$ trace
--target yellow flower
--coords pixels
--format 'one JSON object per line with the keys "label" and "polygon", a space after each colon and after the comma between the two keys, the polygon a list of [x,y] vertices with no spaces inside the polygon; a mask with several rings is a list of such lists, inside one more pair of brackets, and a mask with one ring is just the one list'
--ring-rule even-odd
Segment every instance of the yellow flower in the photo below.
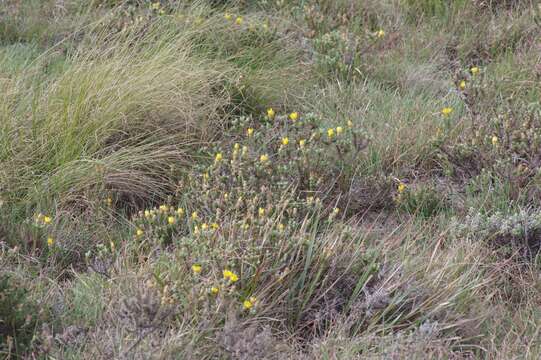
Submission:
{"label": "yellow flower", "polygon": [[211,287],[210,290],[211,294],[216,295],[219,293],[219,288],[215,286]]}
{"label": "yellow flower", "polygon": [[144,231],[142,229],[138,228],[137,228],[136,232],[136,236],[139,237],[143,235],[144,233]]}
{"label": "yellow flower", "polygon": [[199,225],[198,227],[197,224],[194,228],[194,233],[195,235],[199,235],[200,233]]}
{"label": "yellow flower", "polygon": [[265,216],[265,209],[261,207],[258,210],[258,215],[261,217]]}
{"label": "yellow flower", "polygon": [[220,162],[223,158],[223,157],[222,153],[217,153],[215,156],[215,161],[216,163]]}
{"label": "yellow flower", "polygon": [[167,220],[168,222],[168,224],[172,225],[176,223],[176,218],[173,216],[169,216]]}
{"label": "yellow flower", "polygon": [[208,172],[204,172],[203,174],[203,178],[206,182],[209,178],[209,176]]}
{"label": "yellow flower", "polygon": [[347,120],[347,126],[350,128],[354,127],[353,126],[353,122],[351,120]]}
{"label": "yellow flower", "polygon": [[254,131],[254,129],[252,128],[248,128],[247,131],[247,136],[250,137],[253,135]]}
{"label": "yellow flower", "polygon": [[278,225],[278,230],[281,232],[283,232],[285,228],[285,225],[281,223]]}
{"label": "yellow flower", "polygon": [[329,139],[332,139],[333,135],[334,137],[335,132],[333,128],[329,128],[328,130],[327,128],[327,135]]}
{"label": "yellow flower", "polygon": [[113,201],[112,198],[108,197],[106,200],[107,205],[110,206],[111,206]]}
{"label": "yellow flower", "polygon": [[275,115],[275,111],[271,108],[267,109],[267,115],[269,119],[273,119]]}
{"label": "yellow flower", "polygon": [[232,20],[232,15],[226,12],[224,15],[224,18],[229,21]]}
{"label": "yellow flower", "polygon": [[269,156],[266,154],[262,154],[260,157],[260,161],[261,163],[265,163],[269,161]]}
{"label": "yellow flower", "polygon": [[470,69],[470,70],[473,76],[474,75],[475,75],[479,73],[479,67],[475,66]]}
{"label": "yellow flower", "polygon": [[233,283],[237,281],[238,281],[238,276],[233,272],[227,269],[223,270],[223,276],[225,280],[229,280],[232,284]]}
{"label": "yellow flower", "polygon": [[243,303],[243,305],[244,309],[249,310],[254,306],[257,300],[255,297],[250,297],[250,298],[245,300]]}
{"label": "yellow flower", "polygon": [[302,139],[300,139],[299,142],[299,146],[300,148],[304,148],[305,144],[306,144],[306,140]]}
{"label": "yellow flower", "polygon": [[453,111],[454,110],[450,107],[445,107],[441,110],[441,114],[444,116],[449,116]]}
{"label": "yellow flower", "polygon": [[240,150],[240,144],[236,143],[235,143],[233,147],[235,151],[236,149],[236,151]]}
{"label": "yellow flower", "polygon": [[343,128],[340,126],[339,125],[336,129],[336,134],[339,135],[343,133]]}
{"label": "yellow flower", "polygon": [[491,140],[493,146],[496,146],[499,142],[499,140],[497,136],[495,135],[494,135]]}
{"label": "yellow flower", "polygon": [[193,264],[191,268],[192,268],[192,271],[196,274],[202,273],[201,272],[202,268],[201,265],[197,264]]}
{"label": "yellow flower", "polygon": [[379,29],[376,33],[376,36],[379,38],[381,38],[385,36],[385,31],[383,29]]}
{"label": "yellow flower", "polygon": [[289,118],[294,122],[298,119],[298,115],[299,116],[297,112],[292,112],[291,114],[290,112]]}
{"label": "yellow flower", "polygon": [[217,223],[213,223],[212,222],[211,227],[213,230],[218,230],[219,228],[219,224]]}
{"label": "yellow flower", "polygon": [[248,147],[247,146],[243,146],[242,149],[242,154],[245,155],[246,155],[248,151]]}
{"label": "yellow flower", "polygon": [[248,310],[252,308],[253,307],[253,303],[249,300],[245,300],[243,303],[243,305],[244,309]]}
{"label": "yellow flower", "polygon": [[201,229],[204,231],[208,230],[208,224],[204,223],[202,224],[201,225]]}
{"label": "yellow flower", "polygon": [[151,4],[153,5],[151,6],[153,10],[158,10],[160,7],[160,2],[156,2]]}
{"label": "yellow flower", "polygon": [[405,184],[402,182],[400,182],[397,188],[398,193],[403,193],[406,189],[407,188]]}
{"label": "yellow flower", "polygon": [[149,218],[151,215],[150,211],[149,210],[145,210],[144,213],[145,218]]}
{"label": "yellow flower", "polygon": [[240,16],[238,16],[235,21],[235,22],[237,25],[241,25],[243,21],[243,18]]}
{"label": "yellow flower", "polygon": [[288,137],[283,137],[281,140],[282,145],[287,146],[289,144],[289,140]]}
{"label": "yellow flower", "polygon": [[176,211],[179,216],[182,216],[184,213],[184,209],[179,207]]}
{"label": "yellow flower", "polygon": [[192,212],[191,216],[192,220],[197,220],[198,218],[198,214],[195,210],[194,212]]}
{"label": "yellow flower", "polygon": [[461,80],[459,84],[459,88],[462,90],[464,90],[466,87],[466,82],[465,80]]}
{"label": "yellow flower", "polygon": [[54,239],[52,237],[48,237],[47,240],[47,244],[50,248],[51,247],[54,245]]}
{"label": "yellow flower", "polygon": [[336,207],[336,208],[333,209],[333,213],[334,215],[338,215],[338,214],[340,211],[340,209]]}
{"label": "yellow flower", "polygon": [[167,212],[169,208],[167,205],[160,205],[159,210],[162,212]]}

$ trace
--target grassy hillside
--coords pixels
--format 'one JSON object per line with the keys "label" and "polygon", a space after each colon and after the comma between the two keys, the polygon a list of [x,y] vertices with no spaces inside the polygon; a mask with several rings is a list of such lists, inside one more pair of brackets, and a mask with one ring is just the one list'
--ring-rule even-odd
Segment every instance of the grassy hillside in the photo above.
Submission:
{"label": "grassy hillside", "polygon": [[541,6],[534,0],[237,0],[0,0],[0,355],[7,358],[68,359],[540,359],[541,352]]}

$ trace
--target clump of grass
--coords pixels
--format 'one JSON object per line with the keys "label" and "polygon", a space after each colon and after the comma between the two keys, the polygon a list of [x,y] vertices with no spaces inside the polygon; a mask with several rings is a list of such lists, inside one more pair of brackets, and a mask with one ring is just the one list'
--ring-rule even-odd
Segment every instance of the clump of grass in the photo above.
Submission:
{"label": "clump of grass", "polygon": [[[117,35],[99,33],[85,38],[79,50],[66,61],[63,71],[45,82],[29,94],[28,89],[23,83],[11,90],[13,102],[5,101],[2,116],[5,120],[2,131],[3,145],[1,157],[5,165],[3,190],[12,201],[42,201],[45,194],[49,194],[67,203],[81,201],[80,196],[95,192],[112,191],[128,204],[161,197],[170,191],[179,168],[184,167],[193,155],[193,149],[212,139],[217,134],[210,129],[225,128],[229,110],[236,105],[229,83],[241,78],[245,81],[264,82],[266,89],[272,88],[286,71],[260,77],[256,72],[249,73],[252,64],[234,65],[226,61],[203,59],[193,39],[200,30],[189,28],[179,33],[166,19],[145,25],[136,25]],[[244,92],[247,84],[235,84],[236,88]],[[273,60],[260,59],[261,64],[270,64]],[[225,32],[242,32],[236,28]],[[35,67],[31,63],[28,72]]]}
{"label": "clump of grass", "polygon": [[398,186],[398,191],[395,199],[398,209],[424,218],[428,218],[437,214],[444,210],[446,207],[446,199],[442,197],[440,191],[439,191],[429,184],[422,185],[420,186],[408,187],[404,184],[400,183]]}

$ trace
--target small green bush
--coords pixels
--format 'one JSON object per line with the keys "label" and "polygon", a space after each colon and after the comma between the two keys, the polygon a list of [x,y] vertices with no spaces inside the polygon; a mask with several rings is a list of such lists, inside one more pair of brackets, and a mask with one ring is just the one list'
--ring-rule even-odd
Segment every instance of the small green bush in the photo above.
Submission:
{"label": "small green bush", "polygon": [[35,302],[29,298],[29,291],[18,283],[18,281],[8,274],[0,274],[0,354],[7,354],[7,356],[15,354],[22,355],[30,348],[35,333],[41,323],[40,315],[43,313]]}

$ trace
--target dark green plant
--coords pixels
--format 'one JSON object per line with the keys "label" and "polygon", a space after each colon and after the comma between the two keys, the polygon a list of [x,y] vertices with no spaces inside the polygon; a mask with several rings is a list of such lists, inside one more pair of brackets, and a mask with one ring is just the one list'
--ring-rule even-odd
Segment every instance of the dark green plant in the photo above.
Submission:
{"label": "dark green plant", "polygon": [[441,212],[446,208],[445,201],[440,192],[430,186],[424,186],[416,188],[407,188],[397,196],[396,201],[400,210],[426,218],[431,217]]}
{"label": "dark green plant", "polygon": [[15,354],[22,355],[28,350],[32,343],[33,337],[37,327],[41,323],[38,306],[28,296],[28,290],[20,284],[8,274],[2,274],[0,277],[0,353],[8,356]]}

